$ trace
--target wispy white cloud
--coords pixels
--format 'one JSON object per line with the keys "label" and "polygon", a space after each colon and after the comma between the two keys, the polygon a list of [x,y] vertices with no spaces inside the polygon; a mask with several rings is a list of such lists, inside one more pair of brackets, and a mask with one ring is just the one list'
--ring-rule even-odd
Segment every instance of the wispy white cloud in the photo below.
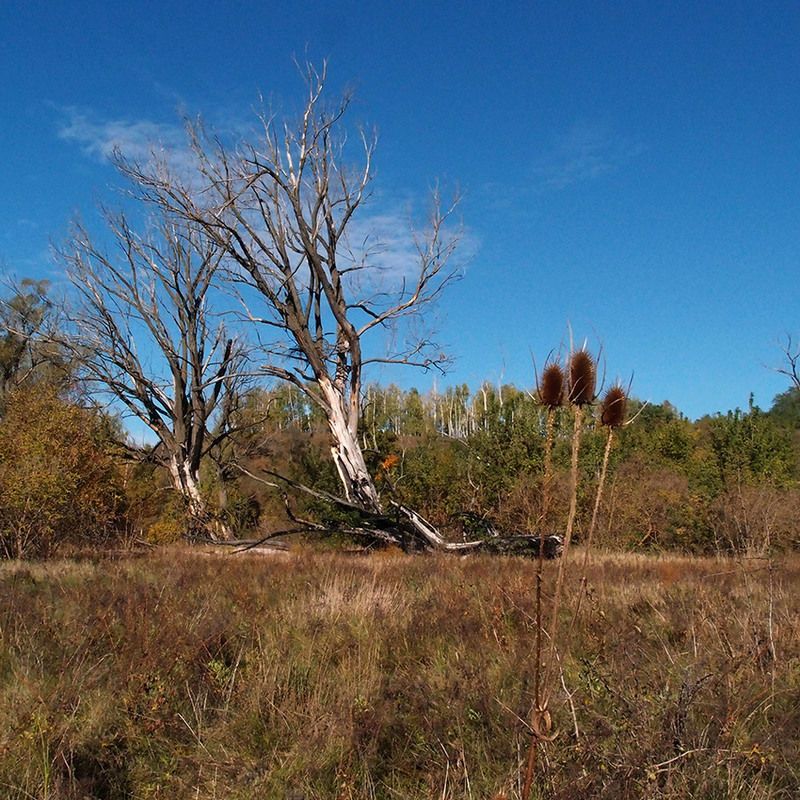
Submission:
{"label": "wispy white cloud", "polygon": [[[362,215],[351,220],[348,230],[347,243],[353,263],[363,265],[364,269],[359,270],[359,280],[364,290],[393,292],[405,282],[415,281],[419,274],[421,248],[424,252],[429,227],[426,223],[415,218],[408,208],[399,203],[396,207],[385,206],[379,209],[366,206]],[[444,240],[459,236],[459,245],[452,257],[451,268],[470,260],[479,247],[478,237],[471,231],[460,228],[455,218],[450,224],[446,223],[440,232]]]}
{"label": "wispy white cloud", "polygon": [[146,158],[153,150],[167,150],[178,155],[186,149],[185,134],[182,125],[158,123],[148,120],[103,120],[92,114],[75,108],[67,108],[62,110],[65,118],[58,129],[58,136],[63,140],[76,144],[86,156],[103,161],[108,160],[117,150],[130,159]]}
{"label": "wispy white cloud", "polygon": [[[394,294],[404,285],[415,281],[419,273],[420,256],[418,246],[423,247],[426,227],[415,215],[412,207],[417,204],[410,198],[389,200],[372,198],[349,223],[347,241],[348,253],[341,256],[350,266],[359,268],[350,272],[348,280],[366,296]],[[91,111],[71,107],[61,109],[62,121],[58,131],[58,137],[77,146],[86,157],[98,161],[106,161],[117,152],[132,160],[146,160],[154,153],[165,158],[170,167],[191,178],[196,168],[194,157],[187,144],[186,133],[182,125],[159,123],[150,120],[106,119]],[[454,257],[454,263],[466,263],[478,249],[478,241],[473,233],[460,231],[461,243]],[[249,132],[240,118],[232,114],[226,118],[223,128],[234,139]],[[456,219],[441,232],[447,237],[459,234]]]}
{"label": "wispy white cloud", "polygon": [[408,214],[399,209],[391,210],[385,209],[379,212],[353,217],[349,225],[347,244],[353,261],[361,263],[366,267],[366,272],[372,274],[374,280],[382,277],[391,281],[399,281],[413,273],[418,256]]}
{"label": "wispy white cloud", "polygon": [[541,188],[562,189],[574,183],[593,180],[613,172],[642,151],[641,146],[616,134],[602,125],[578,124],[557,139],[551,150],[534,164],[534,174],[538,179]]}

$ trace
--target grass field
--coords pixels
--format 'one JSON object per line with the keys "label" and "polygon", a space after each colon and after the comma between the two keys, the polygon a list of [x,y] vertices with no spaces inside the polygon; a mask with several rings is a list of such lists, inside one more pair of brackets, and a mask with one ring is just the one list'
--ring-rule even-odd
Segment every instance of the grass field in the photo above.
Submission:
{"label": "grass field", "polygon": [[[327,798],[486,798],[518,798],[530,737],[526,722],[532,694],[535,563],[515,558],[406,556],[398,553],[351,555],[301,550],[271,555],[234,555],[175,547],[142,557],[35,564],[0,564],[0,798]],[[580,553],[567,580],[551,706],[557,737],[539,751],[533,798],[795,798],[800,796],[800,559],[746,561],[593,554],[586,569],[586,593],[578,609]],[[552,588],[556,565],[547,564],[545,589]]]}

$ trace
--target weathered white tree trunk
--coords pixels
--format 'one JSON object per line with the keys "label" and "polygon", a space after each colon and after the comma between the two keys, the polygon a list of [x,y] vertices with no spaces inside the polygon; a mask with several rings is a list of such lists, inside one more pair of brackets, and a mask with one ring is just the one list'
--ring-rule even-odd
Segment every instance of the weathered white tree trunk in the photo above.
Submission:
{"label": "weathered white tree trunk", "polygon": [[377,490],[367,468],[361,447],[357,437],[357,415],[352,413],[342,391],[326,377],[322,377],[317,381],[327,406],[327,422],[332,439],[331,452],[336,469],[344,488],[346,499],[369,512],[381,514],[383,510]]}
{"label": "weathered white tree trunk", "polygon": [[[367,468],[357,436],[358,410],[348,403],[342,390],[324,376],[318,379],[318,384],[326,403],[326,415],[333,443],[330,450],[348,501],[371,513],[382,515],[384,510],[376,488]],[[480,546],[481,542],[449,543],[420,515],[401,504],[392,502],[392,506],[414,530],[419,541],[432,549],[468,551]],[[399,536],[397,543],[401,544]]]}
{"label": "weathered white tree trunk", "polygon": [[[358,410],[352,399],[348,402],[342,390],[325,375],[318,379],[318,384],[326,404],[326,416],[333,443],[330,450],[348,501],[373,514],[384,515],[384,510],[376,488],[367,468],[357,436]],[[392,502],[392,507],[402,516],[415,532],[418,541],[433,549],[453,551],[465,551],[475,549],[481,545],[480,541],[461,543],[449,543],[420,515],[401,504]],[[401,544],[401,537],[398,533],[397,543]]]}
{"label": "weathered white tree trunk", "polygon": [[203,531],[211,538],[216,541],[230,539],[232,533],[229,526],[212,514],[200,490],[199,477],[189,460],[180,460],[177,456],[172,456],[169,461],[168,470],[174,488],[184,499],[189,517],[196,527]]}

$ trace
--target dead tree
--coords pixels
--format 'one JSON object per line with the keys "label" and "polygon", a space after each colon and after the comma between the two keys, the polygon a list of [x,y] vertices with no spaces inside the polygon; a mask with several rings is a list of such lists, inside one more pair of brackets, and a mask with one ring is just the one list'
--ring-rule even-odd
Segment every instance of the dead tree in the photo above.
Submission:
{"label": "dead tree", "polygon": [[[247,317],[261,333],[263,374],[293,384],[324,412],[331,441],[331,454],[344,490],[343,502],[371,517],[376,526],[394,530],[389,537],[401,537],[386,518],[387,509],[368,470],[358,435],[364,368],[375,362],[412,365],[426,369],[441,366],[443,357],[426,322],[426,311],[461,270],[451,262],[462,232],[452,221],[457,201],[445,205],[436,191],[424,231],[411,231],[415,252],[409,262],[393,269],[380,261],[381,253],[356,240],[356,217],[364,208],[372,178],[373,136],[359,137],[357,166],[352,166],[350,148],[342,123],[352,97],[348,93],[333,107],[323,101],[325,74],[308,67],[305,75],[308,94],[300,116],[287,124],[268,111],[259,115],[256,137],[229,145],[199,125],[188,125],[196,172],[189,182],[161,162],[137,163],[118,157],[118,165],[138,186],[141,196],[198,229],[228,256],[232,285],[236,286]],[[462,549],[481,543],[450,544],[418,515],[400,504],[389,505],[393,516],[402,518],[404,527],[428,547]],[[381,330],[389,333],[390,348],[379,353],[366,342]]]}
{"label": "dead tree", "polygon": [[230,534],[225,523],[212,515],[200,489],[200,462],[232,432],[227,422],[243,356],[239,340],[229,334],[213,306],[218,270],[226,252],[217,239],[208,239],[197,226],[161,207],[150,208],[142,233],[135,231],[124,213],[102,210],[112,242],[110,250],[82,224],[74,223],[68,242],[59,252],[77,296],[72,315],[74,335],[65,343],[78,362],[83,379],[147,426],[158,439],[149,456],[168,471],[173,487],[185,501],[191,533],[226,539]]}
{"label": "dead tree", "polygon": [[790,379],[794,389],[800,391],[800,346],[794,337],[790,333],[786,333],[779,341],[778,345],[784,356],[784,366],[775,368],[774,370]]}

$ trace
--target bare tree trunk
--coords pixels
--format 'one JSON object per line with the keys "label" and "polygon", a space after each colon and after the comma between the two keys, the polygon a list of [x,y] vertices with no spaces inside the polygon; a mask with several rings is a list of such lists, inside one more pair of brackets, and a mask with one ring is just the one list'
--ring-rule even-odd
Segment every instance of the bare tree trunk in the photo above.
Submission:
{"label": "bare tree trunk", "polygon": [[228,335],[221,315],[213,307],[220,294],[218,270],[226,252],[221,245],[208,238],[201,229],[149,198],[142,197],[146,211],[146,233],[135,232],[122,212],[102,211],[117,248],[108,252],[77,222],[60,255],[79,298],[74,314],[75,336],[63,346],[79,366],[80,374],[152,430],[160,441],[150,456],[168,472],[173,487],[184,500],[191,530],[215,539],[231,537],[229,528],[209,508],[199,489],[199,465],[232,434],[227,423],[233,397],[246,378],[237,374],[245,355],[237,339]]}
{"label": "bare tree trunk", "polygon": [[332,439],[331,452],[336,469],[343,486],[347,500],[370,512],[379,514],[384,513],[376,488],[367,468],[363,454],[357,438],[357,429],[353,422],[353,418],[343,393],[328,378],[320,378],[318,383],[327,407],[327,422]]}
{"label": "bare tree trunk", "polygon": [[230,527],[210,511],[207,503],[200,490],[200,481],[196,470],[188,460],[181,461],[176,457],[171,457],[168,466],[168,471],[174,488],[185,501],[190,526],[194,532],[202,532],[214,541],[227,540],[233,537]]}

